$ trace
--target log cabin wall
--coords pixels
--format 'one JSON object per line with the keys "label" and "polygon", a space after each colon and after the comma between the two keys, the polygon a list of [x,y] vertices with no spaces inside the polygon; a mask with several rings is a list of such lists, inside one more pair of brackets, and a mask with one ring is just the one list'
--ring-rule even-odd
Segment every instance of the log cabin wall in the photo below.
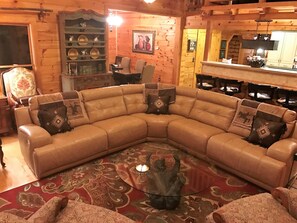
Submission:
{"label": "log cabin wall", "polygon": [[[124,21],[122,25],[110,33],[109,40],[109,60],[113,62],[116,55],[131,57],[131,69],[133,70],[138,59],[143,59],[149,64],[155,65],[155,72],[153,77],[153,81],[158,81],[159,77],[162,83],[176,83],[176,76],[175,74],[176,68],[174,64],[174,55],[178,53],[179,48],[175,38],[176,32],[179,28],[177,24],[177,20],[175,17],[161,16],[132,12],[117,12],[118,15],[122,17]],[[132,30],[155,31],[155,35],[154,54],[149,54],[132,52]]]}
{"label": "log cabin wall", "polygon": [[[49,93],[61,91],[61,82],[60,78],[61,68],[59,46],[58,22],[57,17],[59,11],[75,11],[81,9],[90,9],[95,11],[100,14],[107,14],[107,9],[117,9],[171,16],[179,16],[182,14],[183,2],[179,2],[168,0],[159,0],[150,5],[143,2],[143,0],[124,0],[120,1],[116,0],[87,0],[89,1],[81,0],[25,0],[21,1],[13,0],[1,0],[0,3],[1,13],[0,20],[0,24],[15,24],[28,25],[29,28],[32,52],[32,57],[33,68],[35,72],[37,84],[43,93]],[[38,19],[37,12],[18,10],[15,8],[40,8],[40,7],[54,11],[49,13],[48,12],[43,21]],[[174,35],[172,30],[170,30],[168,39]],[[165,81],[170,82],[172,78],[166,77]],[[16,10],[6,10],[2,8],[13,8]],[[161,35],[166,35],[164,30]]]}
{"label": "log cabin wall", "polygon": [[[179,85],[181,86],[194,87],[193,78],[194,80],[195,74],[195,55],[198,50],[199,52],[199,48],[197,47],[197,43],[199,30],[195,29],[185,29],[183,33],[182,51],[181,62],[180,72],[179,81]],[[196,47],[194,51],[190,51],[188,48],[188,44],[189,44],[188,40],[195,41],[196,43]]]}

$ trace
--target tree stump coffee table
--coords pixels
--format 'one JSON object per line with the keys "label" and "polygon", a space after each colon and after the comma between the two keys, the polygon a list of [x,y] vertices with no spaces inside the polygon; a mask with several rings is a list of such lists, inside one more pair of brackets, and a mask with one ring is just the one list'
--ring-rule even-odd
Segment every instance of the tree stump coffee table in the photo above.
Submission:
{"label": "tree stump coffee table", "polygon": [[196,158],[191,155],[174,148],[166,144],[154,143],[147,143],[147,147],[144,149],[138,149],[133,147],[123,151],[116,158],[116,166],[118,175],[120,176],[122,180],[132,187],[146,193],[149,197],[151,206],[158,209],[175,209],[179,204],[181,197],[199,193],[213,185],[215,180],[215,176],[211,174],[203,168],[199,168],[206,163]]}

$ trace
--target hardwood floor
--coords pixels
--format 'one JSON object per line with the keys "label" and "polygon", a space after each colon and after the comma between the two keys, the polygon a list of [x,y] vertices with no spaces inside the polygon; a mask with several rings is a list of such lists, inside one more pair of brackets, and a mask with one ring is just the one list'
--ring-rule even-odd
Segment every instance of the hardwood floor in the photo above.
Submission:
{"label": "hardwood floor", "polygon": [[37,180],[37,179],[31,171],[24,160],[20,150],[18,139],[16,133],[8,136],[1,136],[2,142],[2,146],[4,154],[4,161],[7,167],[3,168],[0,165],[0,192],[2,192]]}

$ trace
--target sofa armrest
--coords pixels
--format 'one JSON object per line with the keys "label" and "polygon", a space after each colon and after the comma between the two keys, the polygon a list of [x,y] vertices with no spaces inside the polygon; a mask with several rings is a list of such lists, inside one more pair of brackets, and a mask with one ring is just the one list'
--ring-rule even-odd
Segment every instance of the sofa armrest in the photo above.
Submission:
{"label": "sofa armrest", "polygon": [[291,190],[286,188],[280,187],[273,189],[271,193],[274,198],[275,199],[279,201],[287,210],[296,220],[297,218],[297,191],[293,189]]}
{"label": "sofa armrest", "polygon": [[51,136],[46,130],[41,127],[37,125],[31,124],[27,125],[23,125],[18,128],[18,137],[21,150],[22,153],[25,160],[31,169],[34,169],[33,156],[34,149],[37,148],[50,144],[54,141],[53,140]]}
{"label": "sofa armrest", "polygon": [[23,125],[32,124],[32,121],[30,116],[29,109],[28,107],[18,107],[20,108],[15,108],[14,113],[15,113],[15,117],[17,129],[21,126]]}
{"label": "sofa armrest", "polygon": [[52,138],[50,134],[43,128],[37,125],[31,124],[27,125],[23,125],[19,127],[19,134],[27,139],[25,143],[30,144],[31,149],[32,148],[36,148],[44,146],[52,143]]}
{"label": "sofa armrest", "polygon": [[295,139],[291,138],[287,138],[278,141],[273,144],[268,148],[267,153],[266,155],[277,160],[287,163],[289,160],[293,160],[293,157],[296,152],[297,154],[297,142]]}
{"label": "sofa armrest", "polygon": [[52,223],[56,222],[56,218],[63,209],[67,206],[68,202],[68,198],[66,197],[53,197],[46,203],[36,212],[29,218],[30,221],[45,223],[43,222]]}

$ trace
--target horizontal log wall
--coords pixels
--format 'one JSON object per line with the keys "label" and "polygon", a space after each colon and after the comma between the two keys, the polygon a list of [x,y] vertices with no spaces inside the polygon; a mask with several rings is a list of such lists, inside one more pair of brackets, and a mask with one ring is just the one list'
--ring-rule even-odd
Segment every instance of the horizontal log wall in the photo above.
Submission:
{"label": "horizontal log wall", "polygon": [[[17,24],[28,25],[30,28],[33,60],[37,83],[38,87],[42,90],[43,93],[49,93],[61,91],[61,82],[60,78],[61,68],[59,46],[58,21],[57,16],[59,11],[75,11],[81,9],[91,9],[100,14],[108,13],[107,12],[109,8],[116,9],[126,10],[163,15],[177,16],[182,14],[183,2],[179,3],[175,1],[167,0],[158,0],[152,4],[147,4],[142,1],[144,0],[124,0],[120,1],[116,0],[87,0],[89,1],[81,0],[24,0],[20,1],[16,0],[0,0],[0,8],[40,8],[49,9],[54,11],[47,14],[43,21],[38,20],[37,12],[16,10],[12,11],[0,9],[0,24]],[[170,49],[168,52],[162,51],[170,60],[172,59]],[[174,36],[174,32],[170,30],[168,35],[172,38]],[[161,35],[166,36],[165,29]],[[158,62],[159,67],[162,62]],[[168,81],[172,81],[167,76]]]}
{"label": "horizontal log wall", "polygon": [[[137,60],[140,59],[146,60],[147,64],[151,64],[155,65],[155,72],[153,77],[153,81],[158,81],[159,77],[162,83],[176,83],[174,72],[177,69],[174,65],[174,56],[177,52],[179,43],[176,43],[175,37],[177,28],[179,29],[176,18],[174,17],[150,15],[146,14],[129,12],[117,13],[123,18],[124,22],[122,25],[110,34],[109,43],[110,61],[114,61],[116,55],[131,57],[131,68],[133,69]],[[132,30],[155,31],[155,45],[154,54],[149,54],[132,52]]]}

